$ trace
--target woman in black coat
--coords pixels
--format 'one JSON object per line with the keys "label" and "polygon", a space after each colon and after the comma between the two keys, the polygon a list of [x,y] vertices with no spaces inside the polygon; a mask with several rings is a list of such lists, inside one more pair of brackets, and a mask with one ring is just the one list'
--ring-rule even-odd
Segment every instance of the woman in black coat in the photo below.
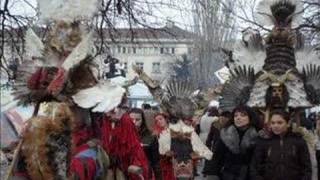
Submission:
{"label": "woman in black coat", "polygon": [[150,172],[150,178],[154,175],[156,179],[161,179],[160,164],[159,165],[160,157],[158,147],[159,147],[157,137],[151,133],[147,127],[146,122],[146,120],[144,116],[144,111],[143,113],[142,109],[136,108],[132,108],[129,112],[129,114],[134,123],[136,127],[145,153],[147,157],[151,168],[149,169],[153,171],[154,172]]}
{"label": "woman in black coat", "polygon": [[234,118],[229,122],[230,124],[221,130],[219,138],[215,148],[215,152],[213,156],[213,160],[210,168],[208,167],[206,172],[207,176],[207,180],[214,180],[218,179],[223,180],[249,180],[249,167],[255,144],[256,139],[258,135],[254,125],[256,121],[253,111],[248,107],[242,106],[236,108],[233,112],[231,117]]}
{"label": "woman in black coat", "polygon": [[311,180],[311,163],[308,148],[306,142],[300,134],[296,134],[291,131],[289,123],[290,118],[289,114],[281,110],[277,110],[271,113],[270,127],[272,132],[271,137],[267,138],[265,137],[260,139],[257,144],[251,166],[251,171],[252,179],[257,180]]}

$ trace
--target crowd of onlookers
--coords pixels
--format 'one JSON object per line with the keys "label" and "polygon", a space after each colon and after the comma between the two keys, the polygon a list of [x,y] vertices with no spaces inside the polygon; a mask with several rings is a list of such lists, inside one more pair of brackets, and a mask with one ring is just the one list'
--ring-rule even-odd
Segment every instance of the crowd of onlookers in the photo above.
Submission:
{"label": "crowd of onlookers", "polygon": [[[287,112],[283,110],[275,110],[270,113],[270,118],[268,124],[264,123],[264,119],[258,114],[250,108],[245,106],[241,106],[234,109],[233,112],[222,111],[216,107],[209,107],[201,118],[192,122],[184,122],[194,127],[200,138],[213,153],[213,159],[200,161],[195,164],[199,164],[203,163],[203,168],[195,167],[195,176],[201,175],[204,179],[213,180],[219,179],[224,180],[281,180],[285,179],[296,180],[316,180],[318,172],[317,163],[319,161],[320,147],[319,136],[320,138],[320,114],[313,113],[306,118],[302,118],[299,123],[294,121],[294,118]],[[157,179],[163,179],[168,180],[173,179],[173,172],[171,163],[169,157],[159,156],[157,140],[161,132],[168,129],[169,122],[168,115],[153,111],[147,104],[143,109],[134,108],[130,110],[130,115],[134,122],[137,128],[146,154],[149,160],[149,163]],[[296,124],[300,124],[298,128]]]}
{"label": "crowd of onlookers", "polygon": [[[319,169],[317,165],[320,155],[320,114],[312,114],[300,122],[301,126],[297,127],[290,114],[282,110],[275,110],[270,113],[270,118],[268,124],[263,123],[264,120],[250,108],[246,106],[241,106],[234,109],[233,112],[222,111],[216,107],[209,107],[205,112],[201,118],[191,121],[186,121],[185,124],[192,126],[199,135],[202,142],[213,152],[213,156],[211,160],[199,160],[194,164],[199,165],[203,164],[203,168],[194,167],[194,175],[199,176],[209,180],[268,180],[316,180]],[[143,104],[143,108],[132,108],[128,109],[129,115],[135,126],[139,136],[141,144],[148,160],[150,177],[157,179],[170,180],[175,179],[171,159],[170,157],[159,154],[159,147],[158,140],[162,131],[169,131],[169,119],[168,115],[163,113],[147,104]],[[8,163],[4,154],[1,151],[1,163]]]}

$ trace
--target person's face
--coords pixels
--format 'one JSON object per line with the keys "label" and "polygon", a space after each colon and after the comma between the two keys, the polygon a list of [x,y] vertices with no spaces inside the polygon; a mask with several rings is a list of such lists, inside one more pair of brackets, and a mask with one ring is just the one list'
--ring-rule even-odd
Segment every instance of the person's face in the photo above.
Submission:
{"label": "person's face", "polygon": [[167,127],[167,123],[165,118],[161,115],[159,115],[155,117],[155,121],[157,122],[157,125],[163,128]]}
{"label": "person's face", "polygon": [[270,125],[271,129],[274,134],[279,135],[283,134],[288,131],[289,126],[288,122],[284,119],[283,120],[282,116],[276,114],[271,117]]}
{"label": "person's face", "polygon": [[139,113],[130,113],[130,117],[135,125],[137,127],[135,128],[140,128],[142,124],[142,115]]}
{"label": "person's face", "polygon": [[111,120],[114,121],[120,120],[122,116],[126,113],[126,110],[121,108],[116,108],[112,110],[111,111],[106,113],[107,116],[110,117]]}
{"label": "person's face", "polygon": [[220,116],[219,119],[221,125],[225,125],[228,121],[229,120],[228,117],[222,116]]}
{"label": "person's face", "polygon": [[247,113],[241,112],[235,112],[234,117],[234,123],[236,127],[241,127],[239,128],[243,127],[248,126],[250,121],[249,119],[249,115],[248,117]]}

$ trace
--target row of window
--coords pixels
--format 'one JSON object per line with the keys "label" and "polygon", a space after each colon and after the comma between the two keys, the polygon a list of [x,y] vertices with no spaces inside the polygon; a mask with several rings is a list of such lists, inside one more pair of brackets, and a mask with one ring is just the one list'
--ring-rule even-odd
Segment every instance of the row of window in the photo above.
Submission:
{"label": "row of window", "polygon": [[[162,72],[160,70],[160,62],[153,62],[152,65],[152,73],[158,73]],[[136,62],[136,63],[135,65],[139,68],[143,70],[144,68],[144,63],[142,62]],[[125,62],[121,65],[123,65],[125,71],[129,70],[128,69],[128,65],[127,62]]]}
{"label": "row of window", "polygon": [[116,52],[119,54],[175,54],[175,48],[171,47],[172,48],[168,47],[142,47],[144,48],[138,47],[129,47],[117,46],[117,48]]}

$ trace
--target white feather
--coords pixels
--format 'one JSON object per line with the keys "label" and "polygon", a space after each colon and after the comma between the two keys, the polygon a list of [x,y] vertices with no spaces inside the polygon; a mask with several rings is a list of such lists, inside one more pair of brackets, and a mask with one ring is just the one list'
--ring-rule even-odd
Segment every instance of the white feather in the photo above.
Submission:
{"label": "white feather", "polygon": [[169,124],[169,129],[175,132],[188,133],[190,133],[194,131],[194,128],[187,125],[182,121],[180,119],[177,123],[173,124]]}
{"label": "white feather", "polygon": [[307,99],[306,91],[305,91],[303,82],[301,80],[297,79],[296,80],[288,81],[285,82],[285,84],[289,94],[289,99],[288,106],[291,107],[312,107],[312,105]]}
{"label": "white feather", "polygon": [[[246,47],[244,43],[242,41],[237,43],[236,44],[234,48],[234,65],[237,66],[241,66],[245,65],[247,66],[249,65],[253,67],[256,73],[257,72],[258,72],[263,69],[262,68],[264,64],[264,61],[266,57],[266,53],[265,50],[261,49],[252,48],[249,46],[250,47]],[[231,70],[233,69],[231,66]]]}
{"label": "white feather", "polygon": [[73,50],[66,59],[63,63],[62,66],[65,70],[68,70],[74,66],[78,64],[83,60],[89,55],[91,55],[95,52],[93,52],[94,48],[92,37],[92,32],[91,32],[87,34],[82,40]]}
{"label": "white feather", "polygon": [[85,89],[80,91],[76,94],[72,96],[73,99],[75,103],[79,106],[83,108],[93,108],[92,112],[108,112],[118,106],[121,102],[123,96],[125,92],[125,89],[120,86],[114,84],[109,81],[105,81],[99,83],[93,87]]}
{"label": "white feather", "polygon": [[41,40],[35,33],[31,28],[29,28],[26,33],[25,38],[25,43],[26,57],[30,59],[32,59],[32,57],[42,57],[42,53],[44,49],[44,45]]}
{"label": "white feather", "polygon": [[[261,0],[258,4],[256,8],[256,19],[259,24],[266,26],[274,26],[274,22],[273,21],[269,16],[272,16],[272,13],[270,7],[275,3],[284,0]],[[304,11],[303,4],[300,0],[285,0],[290,2],[295,5],[296,5],[296,8],[294,13],[297,14],[293,17],[292,22],[292,26],[290,27],[294,28],[300,25],[303,19],[302,15],[303,9]]]}
{"label": "white feather", "polygon": [[166,130],[162,131],[159,137],[158,144],[159,142],[159,153],[162,155],[164,155],[171,150],[171,139],[170,130],[169,132],[167,128]]}
{"label": "white feather", "polygon": [[298,50],[295,52],[295,56],[297,65],[296,66],[299,71],[302,72],[303,67],[305,67],[310,64],[312,64],[320,66],[320,52],[315,50],[315,48],[309,47],[305,47],[305,48]]}
{"label": "white feather", "polygon": [[88,19],[90,19],[97,11],[98,13],[98,0],[44,0],[38,0],[38,5],[40,12],[40,20],[45,22],[47,21],[58,20],[56,21],[62,20],[67,22],[71,22],[75,20]]}

